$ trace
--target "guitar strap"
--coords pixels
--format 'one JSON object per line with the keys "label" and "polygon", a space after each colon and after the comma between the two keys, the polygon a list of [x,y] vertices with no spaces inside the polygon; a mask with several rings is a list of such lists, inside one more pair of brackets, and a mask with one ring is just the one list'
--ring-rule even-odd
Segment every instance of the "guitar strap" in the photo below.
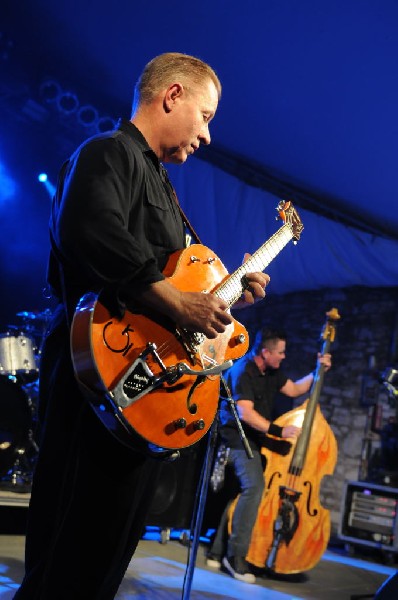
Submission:
{"label": "guitar strap", "polygon": [[196,243],[200,244],[202,243],[200,239],[183,210],[179,203],[178,199],[175,193],[174,191],[174,193],[176,202],[183,221],[185,226],[190,232]]}
{"label": "guitar strap", "polygon": [[198,235],[189,220],[182,208],[180,204],[174,187],[169,178],[167,170],[164,167],[162,163],[160,163],[161,172],[161,176],[164,182],[169,189],[174,200],[177,206],[184,224],[191,234],[196,243],[201,244],[202,243]]}

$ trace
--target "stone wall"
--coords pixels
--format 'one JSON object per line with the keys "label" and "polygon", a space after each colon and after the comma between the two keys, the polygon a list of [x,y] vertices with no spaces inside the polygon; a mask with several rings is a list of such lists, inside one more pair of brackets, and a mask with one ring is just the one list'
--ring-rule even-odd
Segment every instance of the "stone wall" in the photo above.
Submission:
{"label": "stone wall", "polygon": [[[398,288],[358,288],[329,289],[288,294],[283,296],[269,294],[265,300],[254,307],[235,312],[234,316],[248,328],[251,339],[257,329],[265,325],[284,328],[288,336],[287,356],[282,366],[292,379],[297,379],[314,369],[317,353],[322,347],[320,335],[326,319],[326,312],[333,307],[337,308],[341,317],[336,326],[336,337],[331,347],[333,358],[333,367],[325,376],[320,399],[320,407],[336,437],[338,448],[338,459],[334,474],[323,479],[321,497],[322,506],[331,510],[332,534],[337,533],[340,521],[341,505],[346,481],[368,480],[383,485],[398,487],[397,472],[388,472],[380,456],[380,435],[370,430],[375,405],[382,409],[382,426],[390,419],[396,419],[397,403],[379,380],[380,373],[393,364],[398,368]],[[300,404],[305,398],[300,398],[294,404]]]}

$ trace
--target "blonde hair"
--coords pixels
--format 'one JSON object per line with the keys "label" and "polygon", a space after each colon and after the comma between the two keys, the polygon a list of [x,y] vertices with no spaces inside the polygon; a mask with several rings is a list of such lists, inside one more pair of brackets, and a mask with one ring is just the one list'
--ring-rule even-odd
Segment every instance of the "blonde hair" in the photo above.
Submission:
{"label": "blonde hair", "polygon": [[139,104],[146,104],[151,103],[161,89],[165,88],[173,82],[179,80],[189,88],[189,83],[201,85],[206,80],[210,79],[214,84],[218,93],[218,97],[221,98],[221,84],[218,77],[213,69],[205,62],[193,56],[174,52],[162,54],[152,59],[145,67],[135,86],[133,105],[133,113]]}

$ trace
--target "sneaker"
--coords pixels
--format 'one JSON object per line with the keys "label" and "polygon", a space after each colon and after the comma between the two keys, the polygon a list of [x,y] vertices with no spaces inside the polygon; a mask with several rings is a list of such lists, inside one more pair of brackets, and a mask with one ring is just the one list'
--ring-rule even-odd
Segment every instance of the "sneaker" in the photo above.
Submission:
{"label": "sneaker", "polygon": [[222,563],[225,568],[229,573],[234,578],[247,583],[255,583],[256,579],[253,573],[250,572],[247,562],[244,557],[237,556],[232,557],[223,557]]}
{"label": "sneaker", "polygon": [[206,565],[209,567],[219,569],[221,568],[221,557],[214,555],[209,553],[206,558]]}

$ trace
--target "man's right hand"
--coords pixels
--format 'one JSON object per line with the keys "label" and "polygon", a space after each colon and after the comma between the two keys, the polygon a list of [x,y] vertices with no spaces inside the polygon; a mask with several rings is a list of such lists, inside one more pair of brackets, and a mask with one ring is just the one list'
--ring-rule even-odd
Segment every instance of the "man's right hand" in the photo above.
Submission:
{"label": "man's right hand", "polygon": [[301,433],[302,429],[296,426],[292,425],[288,425],[282,428],[282,437],[285,438],[298,438],[298,437]]}
{"label": "man's right hand", "polygon": [[198,292],[181,292],[181,300],[179,308],[179,314],[175,320],[179,326],[183,327],[188,330],[203,333],[207,338],[212,339],[216,338],[218,334],[223,333],[227,326],[231,324],[233,320],[229,312],[227,312],[228,307],[227,303],[213,294],[206,294]]}
{"label": "man's right hand", "polygon": [[216,338],[218,334],[223,333],[228,325],[232,323],[233,319],[229,312],[227,303],[213,294],[197,292],[188,292],[180,291],[166,279],[151,284],[142,295],[141,301],[143,300],[147,305],[166,315],[174,321],[178,327],[182,327],[188,330],[204,334],[207,338],[212,339]]}

